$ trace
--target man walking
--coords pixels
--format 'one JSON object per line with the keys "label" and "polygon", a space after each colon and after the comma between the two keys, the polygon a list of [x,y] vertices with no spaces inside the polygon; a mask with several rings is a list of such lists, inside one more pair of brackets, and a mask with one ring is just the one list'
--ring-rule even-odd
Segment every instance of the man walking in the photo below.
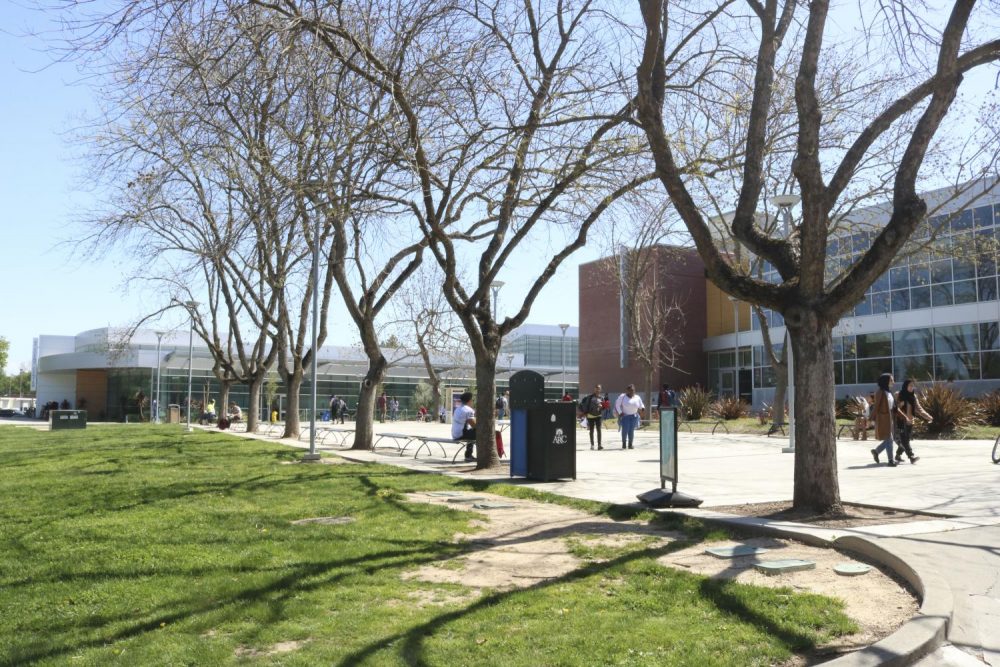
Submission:
{"label": "man walking", "polygon": [[590,441],[590,449],[594,451],[595,445],[594,439],[595,429],[597,436],[597,450],[603,450],[602,441],[601,419],[602,409],[601,385],[594,386],[594,391],[583,399],[580,406],[581,412],[585,415]]}
{"label": "man walking", "polygon": [[634,385],[630,384],[626,388],[626,392],[618,397],[615,406],[615,414],[618,418],[622,436],[622,449],[633,449],[634,434],[644,413],[645,407],[641,398],[636,394]]}

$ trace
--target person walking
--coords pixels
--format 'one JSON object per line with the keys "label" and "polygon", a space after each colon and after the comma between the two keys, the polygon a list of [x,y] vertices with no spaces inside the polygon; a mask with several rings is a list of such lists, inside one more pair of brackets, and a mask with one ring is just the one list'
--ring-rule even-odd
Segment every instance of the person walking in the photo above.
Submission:
{"label": "person walking", "polygon": [[386,419],[387,407],[387,396],[384,390],[377,399],[377,411],[378,409],[380,423],[384,423]]}
{"label": "person walking", "polygon": [[645,407],[641,397],[636,394],[634,385],[630,384],[626,388],[625,393],[619,396],[615,404],[615,414],[618,418],[622,436],[622,449],[633,449],[634,434],[645,411]]}
{"label": "person walking", "polygon": [[602,408],[603,400],[601,394],[601,385],[597,384],[594,388],[593,392],[582,400],[580,408],[586,419],[590,442],[590,449],[594,451],[595,445],[595,429],[597,436],[597,450],[603,450],[602,441],[602,431],[601,427],[602,417]]}
{"label": "person walking", "polygon": [[901,462],[904,452],[912,465],[920,458],[914,454],[911,444],[914,417],[918,416],[930,424],[934,419],[923,409],[916,395],[916,384],[914,380],[908,379],[903,382],[902,388],[897,395],[898,412],[897,425],[899,436],[895,459],[897,463]]}
{"label": "person walking", "polygon": [[398,420],[399,405],[399,401],[394,397],[389,397],[389,415],[390,421],[394,422]]}
{"label": "person walking", "polygon": [[875,421],[875,437],[882,442],[874,449],[870,450],[876,464],[880,464],[879,453],[885,449],[889,467],[895,467],[896,463],[893,457],[893,449],[894,439],[893,435],[896,419],[899,415],[897,404],[892,392],[894,379],[891,373],[883,373],[878,379],[878,388],[875,394],[872,410],[872,415]]}

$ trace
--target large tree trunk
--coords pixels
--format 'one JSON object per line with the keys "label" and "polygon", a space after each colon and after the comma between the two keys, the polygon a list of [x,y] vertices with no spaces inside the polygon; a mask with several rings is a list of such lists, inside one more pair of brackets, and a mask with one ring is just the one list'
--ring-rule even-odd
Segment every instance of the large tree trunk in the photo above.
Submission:
{"label": "large tree trunk", "polygon": [[476,446],[477,469],[485,469],[496,468],[500,466],[500,461],[495,442],[496,419],[495,414],[495,406],[496,390],[495,386],[497,350],[487,350],[477,354],[476,363],[476,402],[475,411],[477,439]]}
{"label": "large tree trunk", "polygon": [[220,381],[220,398],[216,413],[220,418],[224,416],[228,415],[229,396],[233,382],[230,379],[225,381]]}
{"label": "large tree trunk", "polygon": [[796,510],[808,510],[823,513],[842,512],[839,490],[836,450],[834,407],[835,394],[834,387],[832,328],[814,313],[802,308],[801,326],[788,326],[793,349],[796,397],[794,484],[793,505]]}
{"label": "large tree trunk", "polygon": [[285,379],[285,384],[287,391],[286,417],[283,438],[298,438],[300,434],[300,418],[299,414],[300,398],[300,393],[303,377],[303,370],[298,370],[287,375]]}
{"label": "large tree trunk", "polygon": [[787,366],[775,366],[775,376],[776,382],[772,405],[772,426],[777,427],[785,424],[785,407],[787,384]]}
{"label": "large tree trunk", "polygon": [[380,355],[375,359],[370,359],[369,369],[361,386],[355,418],[355,437],[352,449],[369,450],[373,448],[374,432],[373,428],[376,397],[376,393],[386,374],[387,364],[385,357]]}
{"label": "large tree trunk", "polygon": [[246,415],[246,427],[247,433],[252,433],[256,431],[259,419],[259,407],[261,386],[264,380],[263,376],[258,376],[251,380],[249,384],[249,403]]}

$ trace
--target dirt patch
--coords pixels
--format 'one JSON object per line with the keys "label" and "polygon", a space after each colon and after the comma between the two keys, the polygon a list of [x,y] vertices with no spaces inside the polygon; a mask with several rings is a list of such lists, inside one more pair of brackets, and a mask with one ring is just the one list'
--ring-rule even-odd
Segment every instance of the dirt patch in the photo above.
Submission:
{"label": "dirt patch", "polygon": [[846,528],[893,523],[904,523],[940,519],[944,515],[934,515],[918,512],[858,505],[850,503],[843,503],[844,514],[831,516],[793,510],[791,501],[775,502],[706,507],[700,509],[735,515],[810,524],[815,526],[829,528]]}
{"label": "dirt patch", "polygon": [[237,657],[255,658],[278,655],[295,651],[304,645],[310,640],[297,640],[277,643],[266,649],[257,649],[250,647],[240,646],[236,648],[234,652]]}
{"label": "dirt patch", "polygon": [[[592,560],[603,560],[601,549],[615,550],[641,541],[654,549],[684,536],[656,530],[638,522],[616,521],[560,506],[478,493],[447,495],[416,493],[407,496],[410,501],[438,504],[483,514],[487,520],[473,522],[483,530],[472,535],[458,534],[454,540],[467,544],[468,552],[453,559],[423,566],[404,575],[405,579],[441,583],[451,583],[503,590],[526,587],[562,576],[586,564],[573,553],[574,547],[585,546]],[[796,657],[786,665],[801,665],[869,645],[892,633],[916,613],[918,604],[909,591],[877,567],[862,576],[846,577],[834,573],[834,565],[859,561],[832,549],[825,549],[774,538],[752,538],[739,543],[771,549],[766,555],[723,560],[703,553],[708,546],[730,546],[736,543],[704,543],[659,558],[661,564],[716,578],[731,579],[750,584],[812,592],[844,600],[846,613],[861,627],[859,633],[837,639],[808,658]],[[756,572],[754,562],[792,558],[816,562],[814,570],[771,575]],[[426,604],[448,604],[446,599],[431,593],[416,598]],[[472,595],[480,595],[481,588],[473,588]],[[781,512],[780,502],[770,509]],[[473,497],[479,500],[462,502]]]}

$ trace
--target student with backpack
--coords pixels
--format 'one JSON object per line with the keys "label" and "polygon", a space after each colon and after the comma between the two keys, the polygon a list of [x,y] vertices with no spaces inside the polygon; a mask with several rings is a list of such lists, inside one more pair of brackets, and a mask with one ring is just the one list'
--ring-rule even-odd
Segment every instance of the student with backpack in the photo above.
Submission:
{"label": "student with backpack", "polygon": [[580,404],[580,412],[585,416],[590,440],[590,449],[594,450],[595,446],[594,437],[595,429],[597,434],[597,449],[603,451],[601,426],[602,416],[603,400],[601,394],[601,385],[594,386],[594,391],[583,399]]}

